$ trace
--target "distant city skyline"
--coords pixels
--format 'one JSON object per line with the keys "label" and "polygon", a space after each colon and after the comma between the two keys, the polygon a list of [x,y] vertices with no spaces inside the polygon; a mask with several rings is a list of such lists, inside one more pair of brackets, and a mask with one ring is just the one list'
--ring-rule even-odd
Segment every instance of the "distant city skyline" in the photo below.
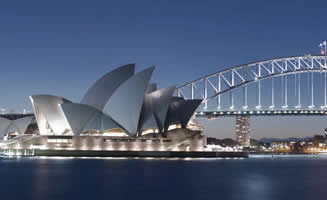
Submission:
{"label": "distant city skyline", "polygon": [[[323,134],[326,127],[326,118],[319,116],[277,116],[268,116],[260,117],[254,116],[250,118],[250,127],[251,139],[273,138],[304,137],[311,136],[319,134]],[[205,132],[208,136],[212,136],[218,138],[235,138],[235,117],[219,117],[214,120],[198,119],[205,128]]]}
{"label": "distant city skyline", "polygon": [[[91,1],[60,1],[52,2],[36,1],[32,3],[24,1],[16,2],[4,2],[0,8],[0,64],[2,71],[0,82],[1,93],[0,108],[17,111],[32,110],[28,96],[35,94],[52,94],[66,97],[75,102],[79,102],[87,87],[101,75],[120,65],[131,63],[137,63],[136,67],[138,71],[156,64],[156,70],[152,80],[156,80],[160,87],[177,86],[208,74],[237,65],[270,58],[319,53],[318,43],[327,39],[327,28],[320,21],[325,18],[326,1],[311,1],[309,7],[305,1],[281,1],[265,2],[257,0],[247,4],[240,4],[236,1],[221,2],[213,1],[200,2],[192,1],[131,1],[125,2]],[[252,117],[251,122],[251,137],[274,137],[305,136],[322,132],[327,121],[322,117],[289,117],[285,118],[266,117],[260,118]],[[206,127],[206,134],[218,137],[235,137],[235,118],[224,118],[211,121],[200,120]]]}

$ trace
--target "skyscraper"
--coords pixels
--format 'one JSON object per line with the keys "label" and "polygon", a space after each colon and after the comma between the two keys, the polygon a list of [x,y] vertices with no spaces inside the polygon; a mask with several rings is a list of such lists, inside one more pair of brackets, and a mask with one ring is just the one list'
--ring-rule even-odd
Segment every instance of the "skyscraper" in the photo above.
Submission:
{"label": "skyscraper", "polygon": [[245,147],[249,147],[250,145],[250,117],[248,116],[236,116],[236,140],[241,146]]}
{"label": "skyscraper", "polygon": [[325,128],[324,133],[323,135],[325,140],[325,144],[327,144],[327,128]]}

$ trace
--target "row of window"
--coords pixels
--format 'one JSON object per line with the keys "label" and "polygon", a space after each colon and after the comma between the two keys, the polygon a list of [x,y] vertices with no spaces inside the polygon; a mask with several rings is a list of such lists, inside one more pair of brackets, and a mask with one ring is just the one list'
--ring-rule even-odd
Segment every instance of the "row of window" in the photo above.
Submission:
{"label": "row of window", "polygon": [[[173,140],[167,139],[162,140],[158,139],[124,139],[120,138],[122,139],[104,139],[105,142],[156,142],[160,143],[161,142],[170,142]],[[66,144],[70,144],[72,143],[72,139],[56,138],[48,138],[48,143],[57,143]]]}
{"label": "row of window", "polygon": [[165,139],[167,140],[153,139],[104,139],[105,142],[170,142],[173,140]]}
{"label": "row of window", "polygon": [[58,139],[48,138],[48,143],[61,143],[68,144],[72,143],[72,139]]}

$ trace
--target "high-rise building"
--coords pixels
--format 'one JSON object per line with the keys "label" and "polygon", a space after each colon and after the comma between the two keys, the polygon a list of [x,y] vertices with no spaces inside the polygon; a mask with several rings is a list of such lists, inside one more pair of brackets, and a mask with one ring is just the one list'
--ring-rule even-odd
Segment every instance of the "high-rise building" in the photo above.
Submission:
{"label": "high-rise building", "polygon": [[250,145],[250,116],[246,115],[242,116],[236,116],[236,140],[241,146],[245,147],[249,147]]}
{"label": "high-rise building", "polygon": [[327,143],[327,128],[325,128],[324,132],[324,136],[323,134],[325,141],[326,145]]}

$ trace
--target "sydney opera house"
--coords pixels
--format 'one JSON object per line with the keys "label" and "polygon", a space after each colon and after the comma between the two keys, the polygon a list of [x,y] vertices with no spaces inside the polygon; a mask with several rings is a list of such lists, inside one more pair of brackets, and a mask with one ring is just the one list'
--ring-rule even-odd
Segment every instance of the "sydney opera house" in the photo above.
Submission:
{"label": "sydney opera house", "polygon": [[30,96],[34,114],[17,117],[0,117],[0,135],[3,139],[0,148],[22,149],[67,150],[130,151],[201,151],[205,145],[206,141],[200,127],[192,117],[202,100],[186,100],[180,97],[173,96],[176,86],[158,89],[156,84],[150,82],[154,67],[135,73],[135,64],[129,64],[120,67],[104,75],[89,88],[80,102],[73,102],[63,97],[48,95],[34,95]]}

